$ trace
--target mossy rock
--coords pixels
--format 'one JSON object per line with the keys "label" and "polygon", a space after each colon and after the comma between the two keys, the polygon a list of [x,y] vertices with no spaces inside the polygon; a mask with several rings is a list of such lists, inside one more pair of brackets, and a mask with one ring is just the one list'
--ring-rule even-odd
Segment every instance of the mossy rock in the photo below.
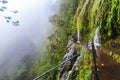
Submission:
{"label": "mossy rock", "polygon": [[80,49],[81,50],[82,49],[82,45],[81,44],[77,44],[76,42],[75,47],[76,49]]}

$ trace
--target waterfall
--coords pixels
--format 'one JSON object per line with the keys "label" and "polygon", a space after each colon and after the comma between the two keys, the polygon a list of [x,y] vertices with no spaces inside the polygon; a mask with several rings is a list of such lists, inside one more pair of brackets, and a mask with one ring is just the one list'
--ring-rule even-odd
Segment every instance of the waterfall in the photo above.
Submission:
{"label": "waterfall", "polygon": [[98,27],[95,32],[94,41],[95,48],[96,50],[98,46],[101,46],[99,39],[99,27]]}
{"label": "waterfall", "polygon": [[[94,39],[94,44],[96,50],[98,46],[101,46],[99,38],[99,27],[98,27],[95,32]],[[88,44],[88,48],[91,49],[92,49],[92,45],[90,44],[93,42],[89,42]]]}
{"label": "waterfall", "polygon": [[80,31],[78,27],[77,32],[77,43],[80,43]]}

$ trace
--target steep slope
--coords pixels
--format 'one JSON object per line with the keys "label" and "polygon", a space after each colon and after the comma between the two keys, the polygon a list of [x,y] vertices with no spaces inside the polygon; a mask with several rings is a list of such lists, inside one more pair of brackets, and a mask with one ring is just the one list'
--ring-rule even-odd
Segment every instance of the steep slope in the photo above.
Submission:
{"label": "steep slope", "polygon": [[[55,21],[57,22],[60,18],[60,22],[59,20],[58,25],[61,21],[62,23],[62,25],[59,26],[63,26],[64,23],[65,24],[64,28],[65,27],[72,32],[67,32],[66,30],[66,34],[71,33],[68,35],[72,34],[77,35],[77,32],[75,31],[79,30],[80,32],[80,41],[85,44],[86,43],[91,42],[95,35],[95,32],[98,27],[99,27],[99,31],[101,36],[100,37],[102,44],[106,44],[107,41],[111,39],[115,38],[120,35],[120,1],[118,0],[106,0],[108,1],[102,0],[79,0],[75,1],[77,5],[71,7],[75,8],[73,14],[71,14],[72,10],[70,5],[74,5],[75,3],[71,2],[73,1],[61,0],[63,1],[62,5],[62,9],[60,13],[64,13],[59,15],[61,16],[57,17],[54,17],[54,23]],[[79,72],[83,71],[82,75],[85,71],[85,74],[81,76],[81,73],[76,75],[79,75],[79,77],[75,78],[68,78],[71,80],[77,79],[77,80],[81,79],[85,80],[89,80],[91,78],[82,78],[84,77],[88,74],[87,73],[86,69],[84,70],[83,66]],[[73,73],[75,73],[74,70]],[[92,75],[92,74],[93,73],[89,74]],[[109,44],[111,44],[110,42]],[[116,44],[118,44],[117,42]],[[87,65],[89,65],[88,63]],[[67,9],[69,10],[66,10]]]}
{"label": "steep slope", "polygon": [[[35,77],[38,75],[62,62],[62,60],[67,50],[66,46],[71,35],[74,35],[75,37],[75,45],[77,41],[77,31],[81,31],[79,35],[81,44],[79,44],[81,47],[81,53],[82,57],[78,59],[77,66],[78,70],[76,72],[75,69],[76,69],[75,66],[72,66],[71,73],[67,79],[70,80],[94,80],[94,76],[92,72],[93,70],[93,56],[91,53],[91,52],[88,47],[89,42],[93,42],[92,41],[94,38],[96,29],[99,28],[99,32],[101,36],[99,36],[99,38],[101,41],[101,46],[103,46],[107,48],[111,51],[111,48],[116,47],[116,45],[119,50],[119,43],[120,38],[116,38],[120,35],[120,1],[118,0],[61,0],[61,7],[59,13],[50,18],[50,20],[56,27],[55,26],[56,30],[50,37],[48,37],[47,55],[40,56],[40,60],[35,63],[33,67],[34,69],[30,71],[30,75],[29,76],[33,74],[34,76],[31,77]],[[59,78],[59,71],[60,69],[53,71],[50,73],[41,78],[40,80],[63,80]],[[100,48],[97,48],[101,50],[104,51],[104,49]],[[112,45],[113,42],[115,38],[115,44],[113,44]],[[110,57],[110,56],[106,56],[109,57],[107,59],[108,61]],[[109,46],[110,45],[112,44],[110,49]],[[100,55],[101,54],[103,52],[99,52]],[[110,78],[106,78],[106,80],[108,79]],[[100,60],[99,56],[98,59]]]}

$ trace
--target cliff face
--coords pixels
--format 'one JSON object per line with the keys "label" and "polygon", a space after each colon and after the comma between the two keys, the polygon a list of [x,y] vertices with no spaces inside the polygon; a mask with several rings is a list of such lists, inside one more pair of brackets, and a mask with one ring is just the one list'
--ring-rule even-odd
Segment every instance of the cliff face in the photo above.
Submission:
{"label": "cliff face", "polygon": [[[97,37],[100,42],[100,47],[96,47],[98,59],[97,57],[96,61],[98,69],[98,76],[101,76],[100,80],[110,80],[110,78],[106,79],[104,76],[108,77],[112,75],[107,73],[105,76],[101,74],[105,72],[108,67],[107,71],[113,73],[110,71],[112,67],[110,67],[114,62],[117,66],[116,67],[118,70],[120,58],[120,37],[119,39],[120,31],[120,0],[61,0],[61,3],[59,13],[51,17],[50,20],[55,26],[56,31],[50,36],[48,38],[47,50],[47,54],[45,54],[41,55],[39,60],[34,63],[37,63],[33,65],[31,70],[29,72],[28,77],[32,77],[33,78],[51,68],[59,64],[64,61],[68,62],[64,64],[57,70],[55,70],[41,78],[40,80],[95,80],[93,74],[94,70],[93,69],[94,65],[93,64],[93,56],[91,51],[91,47],[90,43],[95,40],[96,29],[99,34]],[[68,59],[77,54],[79,54],[80,55],[72,59],[68,60]],[[74,35],[74,39],[69,39],[71,35]],[[113,60],[115,60],[110,64],[107,63],[107,59],[109,63]],[[77,40],[80,40],[80,43],[77,43]],[[120,79],[114,78],[115,80],[119,80]],[[77,31],[79,31],[79,36],[77,32]],[[66,47],[67,43],[68,45],[66,49]],[[29,79],[31,78],[25,78],[27,79],[25,80]]]}
{"label": "cliff face", "polygon": [[63,62],[65,62],[61,67],[60,65],[60,69],[59,71],[57,80],[82,80],[80,79],[85,80],[90,80],[94,77],[92,77],[93,72],[92,74],[93,68],[93,56],[90,50],[85,47],[86,46],[80,43],[74,42],[70,40],[68,43],[67,47],[67,51],[63,59]]}
{"label": "cliff face", "polygon": [[[80,51],[81,49],[80,53],[78,52],[80,55],[76,60],[73,66],[72,64],[69,70],[66,69],[58,74],[62,75],[62,79],[60,75],[59,80],[89,80],[93,79],[94,80],[93,73],[93,56],[91,53],[90,48],[86,47],[94,38],[96,33],[94,32],[98,29],[99,34],[98,39],[99,39],[101,43],[101,47],[95,50],[97,50],[98,55],[103,53],[101,52],[103,52],[106,54],[102,55],[103,56],[109,55],[109,58],[106,58],[106,60],[109,60],[111,50],[115,51],[115,52],[118,51],[117,54],[112,54],[114,55],[116,55],[117,59],[117,64],[119,63],[119,59],[120,57],[118,53],[120,48],[119,46],[119,42],[116,40],[120,40],[119,38],[120,32],[120,1],[118,0],[78,0],[74,1],[70,0],[69,1],[65,0],[60,0],[62,1],[61,6],[62,4],[61,9],[59,19],[60,17],[60,22],[64,22],[62,23],[66,25],[61,25],[67,28],[66,31],[65,31],[68,36],[72,34],[76,35],[76,38],[78,38],[78,36],[77,31],[79,30],[80,43],[81,41],[82,43],[83,44],[78,44],[81,46]],[[100,63],[98,62],[102,60],[99,55],[97,61],[98,66],[101,69],[100,65],[102,65],[101,61]],[[102,72],[98,72],[100,77]],[[77,44],[77,42],[73,43],[71,44]],[[65,68],[65,66],[69,67],[70,66],[64,65]],[[105,58],[106,57],[103,57],[103,61]],[[114,57],[111,55],[112,59]],[[104,77],[99,79],[104,79]],[[68,54],[66,51],[65,57],[67,53]],[[70,50],[67,51],[70,52]],[[110,70],[109,68],[108,72]],[[103,73],[105,70],[104,68],[104,70]],[[116,41],[113,41],[114,40]],[[113,49],[114,47],[114,50]],[[105,51],[107,52],[104,52]],[[61,69],[60,70],[61,72]]]}
{"label": "cliff face", "polygon": [[73,25],[79,29],[80,29],[81,35],[82,36],[81,39],[85,39],[84,40],[92,38],[94,35],[94,33],[97,27],[101,28],[100,29],[101,37],[102,40],[106,40],[108,38],[114,37],[120,34],[120,26],[119,28],[120,24],[120,5],[119,7],[120,1],[118,0],[106,0],[108,1],[102,0],[79,0],[78,6],[76,12],[74,16]]}
{"label": "cliff face", "polygon": [[65,55],[63,59],[63,62],[66,62],[60,66],[60,68],[58,80],[67,80],[69,77],[70,72],[74,65],[77,59],[80,55],[80,48],[79,50],[76,46],[76,44],[74,40],[74,39],[71,38],[68,43],[67,48],[66,54]]}
{"label": "cliff face", "polygon": [[[31,54],[28,60],[25,56],[22,61],[26,64],[23,64],[17,72],[17,76],[15,80],[19,80],[23,79],[25,80],[29,80],[33,79],[41,74],[57,65],[61,64],[62,62],[66,62],[65,63],[61,65],[58,69],[54,70],[40,78],[40,80],[96,80],[94,74],[94,64],[93,59],[94,59],[91,48],[91,42],[93,41],[95,45],[95,47],[97,54],[96,62],[98,73],[100,80],[120,80],[119,73],[120,75],[120,22],[120,0],[60,0],[58,2],[60,1],[60,9],[57,14],[56,14],[51,17],[50,17],[49,21],[53,23],[55,27],[55,32],[53,32],[51,36],[48,37],[48,40],[45,45],[47,44],[47,51],[43,53],[39,54],[33,58],[31,58]],[[71,38],[71,35],[75,35],[73,36]],[[2,72],[4,73],[4,69]],[[0,76],[0,80],[2,80],[1,78]]]}

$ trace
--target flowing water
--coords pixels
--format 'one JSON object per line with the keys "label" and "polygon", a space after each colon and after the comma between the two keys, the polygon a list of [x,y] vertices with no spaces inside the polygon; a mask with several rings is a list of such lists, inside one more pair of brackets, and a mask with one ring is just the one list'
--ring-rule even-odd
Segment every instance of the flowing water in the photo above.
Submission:
{"label": "flowing water", "polygon": [[[98,27],[95,32],[94,38],[93,42],[94,41],[95,50],[96,48],[97,50],[97,47],[101,46],[99,38],[100,38],[99,29],[99,27]],[[91,45],[92,42],[89,42],[88,44],[88,48],[91,49],[92,49],[92,43]]]}
{"label": "flowing water", "polygon": [[80,43],[80,31],[78,27],[77,32],[77,43]]}
{"label": "flowing water", "polygon": [[95,48],[96,50],[98,46],[101,46],[99,38],[99,27],[98,27],[95,32],[94,41]]}

